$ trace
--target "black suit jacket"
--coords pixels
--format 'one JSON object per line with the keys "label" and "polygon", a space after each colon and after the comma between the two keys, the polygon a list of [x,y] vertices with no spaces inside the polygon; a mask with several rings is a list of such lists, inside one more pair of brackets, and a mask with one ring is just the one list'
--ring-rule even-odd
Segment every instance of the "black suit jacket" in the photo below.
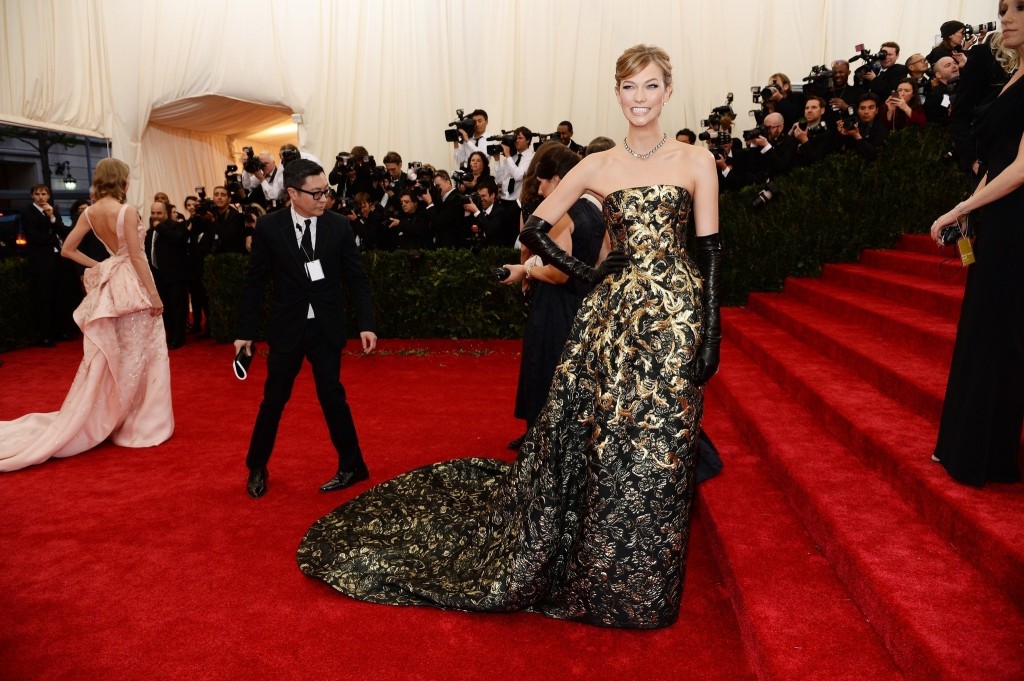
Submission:
{"label": "black suit jacket", "polygon": [[[884,102],[896,88],[900,80],[908,77],[909,71],[905,65],[901,64],[895,64],[882,73],[878,75],[868,83],[868,89],[879,97],[880,100]],[[856,103],[848,102],[852,106],[857,107]]]}
{"label": "black suit jacket", "polygon": [[430,221],[430,228],[434,238],[435,245],[440,248],[449,247],[461,247],[467,245],[467,238],[466,217],[463,197],[456,191],[451,191],[445,199],[427,210]]}
{"label": "black suit jacket", "polygon": [[55,220],[53,224],[34,204],[22,211],[20,220],[22,229],[27,240],[27,252],[29,257],[52,256],[59,252],[62,242],[69,230],[64,224],[55,206],[54,211]]}
{"label": "black suit jacket", "polygon": [[[186,223],[169,220],[150,228],[146,236],[144,246],[147,258],[152,266],[152,259],[155,255],[160,276],[168,283],[182,283],[187,281],[189,268],[187,247],[189,234]],[[152,246],[153,234],[157,235],[155,254]]]}
{"label": "black suit jacket", "polygon": [[305,266],[306,260],[298,245],[296,227],[292,223],[291,210],[280,210],[258,219],[240,300],[237,339],[251,340],[255,335],[260,308],[268,276],[273,285],[268,341],[273,349],[285,352],[293,350],[301,340],[310,303],[316,318],[330,342],[340,348],[345,345],[346,335],[341,282],[345,282],[351,294],[360,331],[375,331],[369,286],[348,220],[328,210],[318,218],[314,255],[323,268],[324,278],[314,282],[307,277]]}

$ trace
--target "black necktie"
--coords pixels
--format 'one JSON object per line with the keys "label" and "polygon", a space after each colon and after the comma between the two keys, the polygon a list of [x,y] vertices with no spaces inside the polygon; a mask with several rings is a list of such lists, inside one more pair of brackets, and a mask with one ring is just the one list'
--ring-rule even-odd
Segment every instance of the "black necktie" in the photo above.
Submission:
{"label": "black necktie", "polygon": [[[514,190],[515,186],[515,182],[514,178],[509,180],[508,186],[508,190],[507,190],[510,195]],[[518,166],[521,160],[521,154],[517,154],[515,161],[515,165]]]}
{"label": "black necktie", "polygon": [[[305,228],[302,233],[301,246],[302,251],[306,256],[307,260],[312,261],[313,259],[313,248],[311,236],[311,219],[305,219]],[[302,228],[297,225],[298,230]]]}

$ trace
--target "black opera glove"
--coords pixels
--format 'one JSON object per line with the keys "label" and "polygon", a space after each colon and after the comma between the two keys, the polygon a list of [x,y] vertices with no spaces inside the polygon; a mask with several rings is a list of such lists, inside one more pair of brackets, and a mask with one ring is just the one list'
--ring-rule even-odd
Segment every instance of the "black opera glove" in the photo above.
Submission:
{"label": "black opera glove", "polygon": [[693,379],[698,386],[706,384],[717,371],[719,366],[721,337],[721,325],[720,308],[721,298],[722,254],[720,235],[716,233],[706,236],[697,236],[695,240],[695,260],[703,278],[703,316],[702,343],[694,362]]}
{"label": "black opera glove", "polygon": [[590,266],[568,254],[556,244],[548,235],[552,225],[535,216],[531,216],[526,222],[519,236],[520,242],[533,253],[539,255],[544,263],[552,265],[564,273],[590,284],[597,284],[609,275],[621,272],[628,265],[628,257],[620,250],[613,251],[595,268]]}

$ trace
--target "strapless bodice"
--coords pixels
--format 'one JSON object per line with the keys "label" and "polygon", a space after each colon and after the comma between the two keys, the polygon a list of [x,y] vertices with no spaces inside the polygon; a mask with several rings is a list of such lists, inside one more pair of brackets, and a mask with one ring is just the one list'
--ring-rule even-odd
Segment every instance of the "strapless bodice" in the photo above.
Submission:
{"label": "strapless bodice", "polygon": [[661,184],[615,190],[607,195],[603,204],[603,210],[612,248],[622,250],[634,261],[650,258],[663,258],[684,252],[686,241],[686,231],[692,205],[691,195],[685,188],[673,185]]}

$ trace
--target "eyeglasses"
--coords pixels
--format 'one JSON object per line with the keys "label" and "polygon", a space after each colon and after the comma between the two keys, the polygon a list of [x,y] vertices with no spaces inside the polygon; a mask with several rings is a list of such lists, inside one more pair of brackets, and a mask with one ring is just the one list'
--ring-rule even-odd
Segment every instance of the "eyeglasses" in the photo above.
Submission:
{"label": "eyeglasses", "polygon": [[300,188],[295,188],[299,191],[307,194],[311,196],[314,201],[318,201],[326,197],[330,192],[330,188],[311,191]]}

